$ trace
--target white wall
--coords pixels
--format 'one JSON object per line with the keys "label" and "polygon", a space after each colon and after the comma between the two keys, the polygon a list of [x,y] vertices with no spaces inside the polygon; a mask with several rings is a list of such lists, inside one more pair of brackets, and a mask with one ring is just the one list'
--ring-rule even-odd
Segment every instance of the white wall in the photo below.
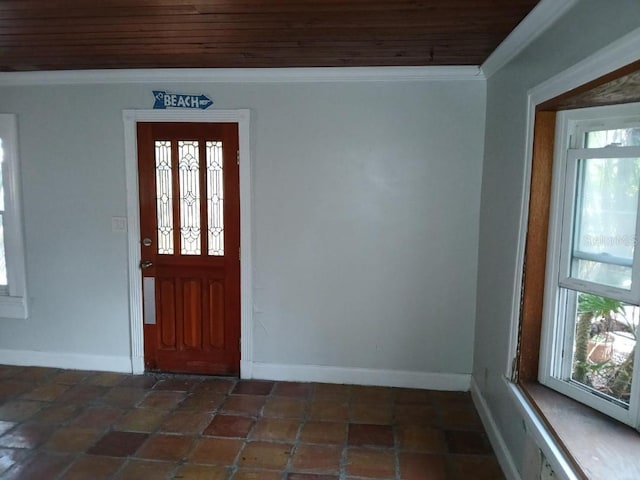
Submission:
{"label": "white wall", "polygon": [[582,60],[640,25],[640,3],[636,0],[582,0],[531,45],[501,70],[487,81],[487,115],[480,223],[480,240],[474,368],[474,379],[502,438],[517,469],[523,472],[526,447],[530,441],[524,432],[522,418],[516,409],[504,378],[507,369],[515,276],[517,267],[516,260],[523,191],[528,90]]}
{"label": "white wall", "polygon": [[176,84],[1,87],[0,94],[1,111],[18,114],[31,318],[26,321],[0,320],[0,363],[30,351],[54,353],[34,357],[41,363],[51,362],[57,353],[114,357],[116,366],[130,355],[127,280],[126,234],[111,231],[111,216],[125,216],[125,184],[122,109],[150,109],[153,89],[208,94],[221,109],[247,108],[251,110],[254,288],[254,360],[263,364],[323,366],[469,375],[472,367],[481,168],[484,129],[485,83],[480,79],[454,81],[267,84]]}

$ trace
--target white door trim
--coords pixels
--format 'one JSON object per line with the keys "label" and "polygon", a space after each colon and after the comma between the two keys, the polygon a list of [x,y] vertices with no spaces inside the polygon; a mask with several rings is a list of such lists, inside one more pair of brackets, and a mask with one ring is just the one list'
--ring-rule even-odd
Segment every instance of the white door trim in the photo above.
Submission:
{"label": "white door trim", "polygon": [[229,122],[238,124],[239,134],[240,166],[240,230],[241,260],[241,352],[240,375],[242,379],[252,377],[253,353],[253,328],[252,313],[253,309],[252,270],[251,213],[252,200],[251,185],[250,128],[250,112],[247,108],[237,110],[184,111],[158,110],[123,110],[126,182],[129,298],[131,357],[131,371],[135,374],[144,373],[143,309],[142,304],[142,277],[140,269],[140,234],[136,126],[137,122]]}

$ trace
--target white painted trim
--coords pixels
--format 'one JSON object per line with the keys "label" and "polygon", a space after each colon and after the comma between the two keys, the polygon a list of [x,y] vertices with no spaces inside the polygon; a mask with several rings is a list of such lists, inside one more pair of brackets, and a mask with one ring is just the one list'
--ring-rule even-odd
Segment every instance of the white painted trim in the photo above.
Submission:
{"label": "white painted trim", "polygon": [[636,61],[640,60],[640,27],[624,36],[598,51],[582,61],[567,69],[535,87],[530,90],[531,101],[536,105],[573,89]]}
{"label": "white painted trim", "polygon": [[[241,359],[240,366],[240,379],[250,379],[254,378],[253,375],[253,367],[254,363],[252,361]],[[246,340],[246,338],[243,334],[241,341],[245,341],[249,342],[251,340]],[[245,348],[241,346],[242,350]]]}
{"label": "white painted trim", "polygon": [[557,444],[554,438],[550,435],[538,414],[526,398],[518,386],[504,379],[506,386],[521,414],[524,420],[526,430],[533,439],[544,455],[546,459],[551,466],[557,478],[561,480],[579,480],[579,476],[575,472],[565,454]]}
{"label": "white painted trim", "polygon": [[20,297],[1,295],[0,298],[0,318],[7,319],[13,319],[24,320],[28,318],[28,306],[26,297]]}
{"label": "white painted trim", "polygon": [[144,369],[144,358],[142,290],[142,278],[139,266],[140,260],[140,231],[136,132],[136,122],[229,122],[238,124],[239,134],[240,165],[241,279],[241,377],[246,378],[250,373],[250,368],[253,357],[253,318],[252,248],[251,217],[252,198],[251,181],[250,121],[250,111],[245,109],[235,110],[220,110],[212,109],[205,111],[154,110],[123,110],[123,116],[125,143],[125,162],[128,228],[128,256],[131,352],[130,363],[133,373],[142,373]]}
{"label": "white painted trim", "polygon": [[140,374],[144,373],[145,370],[144,365],[144,358],[142,357],[133,357],[131,358],[130,359],[131,369],[131,373],[136,374]]}
{"label": "white painted trim", "polygon": [[241,259],[241,346],[240,377],[245,378],[251,374],[251,368],[246,368],[253,363],[253,254],[252,230],[253,206],[251,163],[250,122],[250,110],[240,110],[236,112],[239,131],[239,146],[240,164],[239,168],[240,182],[240,225],[241,233],[240,237]]}
{"label": "white painted trim", "polygon": [[82,370],[101,371],[131,373],[131,361],[129,357],[125,356],[111,356],[87,354],[79,354],[60,352],[50,352],[0,349],[0,364],[24,366],[32,366],[56,368]]}
{"label": "white painted trim", "polygon": [[471,378],[470,392],[475,406],[479,414],[499,463],[507,479],[512,480],[521,480],[521,476],[513,458],[488,405],[474,377]]}
{"label": "white painted trim", "polygon": [[0,296],[0,318],[24,319],[28,318],[28,312],[26,272],[25,249],[21,200],[20,164],[18,146],[18,129],[17,114],[0,114],[0,135],[2,139],[4,160],[2,165],[5,193],[5,209],[3,217],[4,227],[4,244],[7,274],[8,290],[7,295]]}
{"label": "white painted trim", "polygon": [[132,373],[139,374],[144,372],[143,321],[142,278],[139,266],[141,261],[139,244],[140,238],[140,228],[138,182],[136,127],[136,115],[130,111],[123,111],[126,188],[127,220],[127,247],[129,302],[130,339],[131,363]]}
{"label": "white painted trim", "polygon": [[140,69],[16,72],[0,72],[0,86],[109,84],[156,83],[160,82],[165,85],[169,83],[280,83],[303,82],[354,82],[413,81],[485,80],[478,66],[434,66],[432,67],[334,67],[288,68],[184,69]]}
{"label": "white painted trim", "polygon": [[535,106],[531,101],[531,95],[528,96],[527,119],[527,125],[525,142],[524,175],[522,186],[523,195],[520,210],[520,218],[521,220],[518,231],[518,239],[516,257],[516,268],[512,293],[511,320],[509,338],[509,347],[507,350],[506,377],[511,378],[513,374],[513,361],[517,354],[517,349],[519,330],[522,288],[522,283],[524,272],[524,262],[526,250],[526,239],[528,228],[531,178],[533,147],[534,142],[533,129],[535,122]]}
{"label": "white painted trim", "polygon": [[489,78],[503,67],[514,58],[528,46],[555,22],[560,17],[577,3],[579,0],[542,0],[506,38],[482,64],[481,69],[485,77]]}
{"label": "white painted trim", "polygon": [[468,391],[471,377],[469,374],[441,373],[345,367],[310,365],[278,364],[255,362],[253,366],[252,378],[266,380],[312,382],[397,387],[450,391]]}

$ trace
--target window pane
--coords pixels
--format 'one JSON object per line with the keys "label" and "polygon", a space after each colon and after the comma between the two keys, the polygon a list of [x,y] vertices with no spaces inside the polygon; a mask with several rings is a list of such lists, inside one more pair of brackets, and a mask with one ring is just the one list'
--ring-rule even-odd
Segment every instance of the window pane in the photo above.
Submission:
{"label": "window pane", "polygon": [[608,264],[600,262],[596,262],[574,258],[572,266],[572,273],[573,277],[604,285],[627,289],[627,291],[630,287],[631,281],[631,268]]}
{"label": "window pane", "polygon": [[640,146],[640,128],[631,128],[627,129],[616,129],[595,131],[585,132],[585,148],[603,148],[609,146]]}
{"label": "window pane", "polygon": [[173,203],[172,188],[171,145],[171,141],[155,141],[155,148],[156,172],[156,189],[158,241],[158,254],[168,254],[170,255],[174,253],[173,227],[173,216],[172,207]]}
{"label": "window pane", "polygon": [[207,189],[207,205],[208,227],[208,254],[219,256],[224,255],[224,232],[223,201],[224,197],[223,192],[223,171],[222,142],[218,142],[206,141]]}
{"label": "window pane", "polygon": [[0,211],[4,212],[5,208],[4,193],[3,171],[4,159],[4,152],[2,144],[2,139],[0,139]]}
{"label": "window pane", "polygon": [[8,286],[7,274],[4,241],[4,232],[3,223],[4,217],[2,213],[0,213],[0,286]]}
{"label": "window pane", "polygon": [[631,266],[636,240],[635,235],[637,214],[638,188],[640,181],[640,158],[600,159],[578,160],[578,182],[571,273],[572,277],[615,287],[630,289],[631,283]]}
{"label": "window pane", "polygon": [[200,192],[199,159],[199,146],[198,141],[178,141],[178,157],[179,161],[178,165],[180,190],[180,214],[181,224],[180,228],[181,240],[181,254],[186,255],[201,255],[200,226]]}
{"label": "window pane", "polygon": [[636,306],[629,305],[617,300],[579,292],[576,310],[567,314],[573,318],[568,318],[575,331],[572,360],[571,379],[604,398],[628,407],[631,392],[632,374],[640,309]]}

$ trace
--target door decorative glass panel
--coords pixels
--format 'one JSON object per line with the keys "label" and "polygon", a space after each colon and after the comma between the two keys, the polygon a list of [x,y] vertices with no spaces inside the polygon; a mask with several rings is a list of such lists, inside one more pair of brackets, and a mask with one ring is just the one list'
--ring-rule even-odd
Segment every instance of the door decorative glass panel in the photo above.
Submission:
{"label": "door decorative glass panel", "polygon": [[171,141],[155,141],[156,193],[157,229],[158,253],[171,255],[174,253],[173,230],[173,215],[172,174],[171,151]]}
{"label": "door decorative glass panel", "polygon": [[[204,251],[210,256],[224,256],[224,210],[223,141],[206,141],[204,146],[205,150],[205,161],[203,166],[201,152],[202,142],[194,141],[180,140],[176,142],[166,141],[155,141],[155,166],[157,229],[158,254],[173,255],[175,242],[179,241],[181,255],[201,255],[203,251],[203,242],[206,242]],[[179,193],[176,206],[173,194],[175,184]],[[177,151],[177,169],[173,163],[173,151]],[[178,222],[180,226],[178,240],[174,227]],[[202,190],[206,192],[206,201],[202,201]],[[176,179],[172,176],[176,170],[178,174]],[[204,219],[206,225],[202,225]]]}
{"label": "door decorative glass panel", "polygon": [[224,209],[223,178],[223,173],[222,142],[206,141],[207,169],[207,183],[208,237],[208,255],[224,255],[224,218],[223,213]]}
{"label": "door decorative glass panel", "polygon": [[197,141],[178,141],[179,173],[180,195],[180,232],[181,254],[186,255],[200,255],[201,251],[200,240],[201,236],[200,217],[200,201],[199,150]]}

